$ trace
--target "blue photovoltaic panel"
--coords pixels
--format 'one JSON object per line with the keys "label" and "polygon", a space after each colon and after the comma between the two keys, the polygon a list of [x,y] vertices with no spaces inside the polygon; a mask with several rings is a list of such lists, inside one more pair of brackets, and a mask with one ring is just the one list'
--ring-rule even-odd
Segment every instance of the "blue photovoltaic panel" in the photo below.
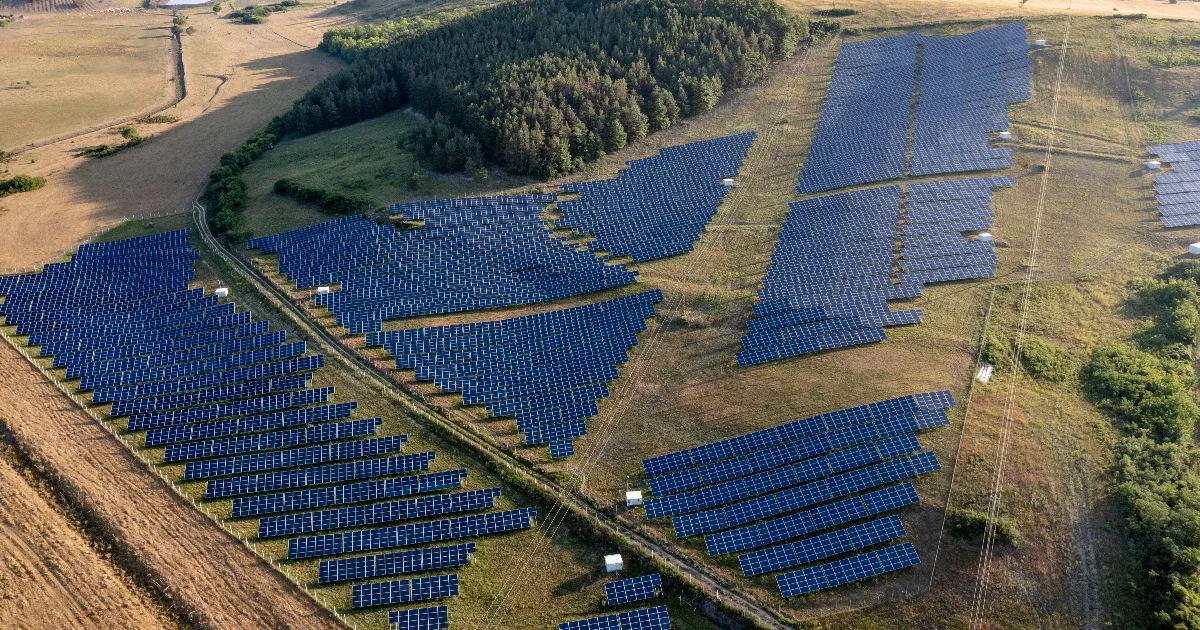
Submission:
{"label": "blue photovoltaic panel", "polygon": [[913,566],[921,562],[911,542],[898,545],[860,554],[832,562],[805,568],[776,576],[778,586],[784,598],[800,595],[830,588]]}
{"label": "blue photovoltaic panel", "polygon": [[657,595],[662,585],[661,576],[657,573],[605,583],[605,590],[608,606],[615,606],[636,601],[640,601],[653,598]]}
{"label": "blue photovoltaic panel", "polygon": [[537,508],[529,507],[520,509],[389,527],[288,539],[288,559],[303,559],[427,544],[441,541],[485,535],[528,528],[532,527]]}
{"label": "blue photovoltaic panel", "polygon": [[435,457],[435,452],[420,453],[383,458],[331,464],[313,467],[261,473],[251,475],[209,480],[206,490],[206,498],[210,499],[302,488],[413,472],[427,469]]}
{"label": "blue photovoltaic panel", "polygon": [[459,488],[468,471],[464,469],[366,481],[351,484],[233,498],[232,516],[236,518],[302,510],[307,510],[344,504],[359,503],[435,491]]}
{"label": "blue photovoltaic panel", "polygon": [[1147,148],[1150,153],[1169,165],[1174,172],[1155,174],[1153,178],[1156,197],[1163,225],[1169,228],[1200,225],[1200,141],[1194,141],[1169,145],[1152,146]]}
{"label": "blue photovoltaic panel", "polygon": [[612,614],[575,621],[560,623],[559,630],[621,630],[617,614]]}
{"label": "blue photovoltaic panel", "polygon": [[609,395],[609,382],[619,377],[618,366],[628,360],[628,352],[638,344],[637,335],[646,328],[646,319],[655,313],[654,304],[662,299],[662,291],[652,290],[587,305],[487,322],[370,333],[365,340],[369,346],[381,346],[396,359],[396,369],[413,369],[417,381],[432,381],[441,391],[462,393],[464,405],[482,405],[494,417],[513,416],[526,445],[549,444],[550,454],[556,459],[573,455],[573,440],[587,433],[586,420],[599,412],[597,401]]}
{"label": "blue photovoltaic panel", "polygon": [[395,626],[397,630],[443,630],[449,627],[448,609],[445,605],[412,609],[388,611],[388,625]]}
{"label": "blue photovoltaic panel", "polygon": [[411,579],[353,585],[351,594],[351,608],[362,608],[400,603],[423,601],[457,596],[459,592],[459,583],[457,574],[451,574]]}
{"label": "blue photovoltaic panel", "polygon": [[[825,528],[838,526],[857,519],[875,515],[901,507],[918,503],[918,496],[911,482],[874,490],[808,510],[786,515],[737,528],[705,535],[705,543],[709,554],[714,556],[744,551],[777,543],[810,534]],[[757,564],[759,555],[743,554],[743,559],[749,557],[750,564]]]}
{"label": "blue photovoltaic panel", "polygon": [[631,284],[637,275],[621,265],[607,264],[597,256],[555,236],[540,219],[545,207],[556,199],[554,195],[523,195],[519,196],[437,200],[392,205],[392,212],[423,224],[420,228],[403,230],[360,216],[350,216],[279,234],[253,239],[246,246],[278,257],[278,271],[301,289],[340,283],[339,291],[317,296],[317,304],[328,307],[351,333],[380,331],[384,320],[544,302]]}
{"label": "blue photovoltaic panel", "polygon": [[318,583],[329,583],[353,580],[358,580],[462,566],[468,563],[471,555],[476,551],[476,543],[472,542],[448,546],[426,548],[351,558],[320,561]]}
{"label": "blue photovoltaic panel", "polygon": [[570,228],[582,234],[596,236],[587,245],[590,250],[607,252],[614,257],[630,256],[637,263],[690,252],[727,191],[721,180],[735,177],[755,135],[754,131],[740,134],[664,148],[657,155],[628,162],[614,179],[564,184],[561,188],[565,192],[578,192],[578,199],[557,202],[556,207],[563,215],[556,226]]}
{"label": "blue photovoltaic panel", "polygon": [[264,538],[366,526],[492,508],[501,491],[499,487],[437,495],[314,512],[260,518],[258,536]]}
{"label": "blue photovoltaic panel", "polygon": [[618,615],[621,630],[666,630],[671,628],[671,623],[666,605],[656,607],[623,612]]}
{"label": "blue photovoltaic panel", "polygon": [[812,563],[851,551],[864,549],[873,545],[903,537],[907,532],[897,516],[889,516],[839,530],[832,531],[789,543],[740,555],[739,560],[744,574],[748,577],[781,570],[800,565]]}
{"label": "blue photovoltaic panel", "polygon": [[[947,390],[905,396],[792,421],[782,425],[680,451],[643,460],[644,471],[658,495],[659,491],[654,485],[654,479],[671,473],[699,467],[804,439],[818,434],[845,429],[872,421],[887,421],[894,417],[916,412],[919,423],[923,421],[925,425],[919,428],[931,428],[945,423],[944,409],[956,405],[952,394]],[[666,486],[663,494],[678,491]],[[940,413],[940,423],[937,416],[921,416],[930,413]]]}

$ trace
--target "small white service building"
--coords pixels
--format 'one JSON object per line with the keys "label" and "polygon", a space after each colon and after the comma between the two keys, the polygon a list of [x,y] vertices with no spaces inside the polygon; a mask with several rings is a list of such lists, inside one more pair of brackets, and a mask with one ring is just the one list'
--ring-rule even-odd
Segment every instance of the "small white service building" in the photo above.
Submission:
{"label": "small white service building", "polygon": [[623,568],[623,557],[619,554],[613,554],[611,555],[606,555],[604,558],[606,572],[611,573],[621,571]]}

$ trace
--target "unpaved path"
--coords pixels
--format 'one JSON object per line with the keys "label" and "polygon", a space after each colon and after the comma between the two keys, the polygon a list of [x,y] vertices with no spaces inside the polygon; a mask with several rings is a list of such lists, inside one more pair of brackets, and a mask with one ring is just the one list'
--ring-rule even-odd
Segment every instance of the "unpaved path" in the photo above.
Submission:
{"label": "unpaved path", "polygon": [[48,630],[66,628],[120,629],[125,628],[153,629],[171,627],[162,621],[150,603],[89,545],[88,541],[8,464],[0,459],[0,627],[8,629]]}
{"label": "unpaved path", "polygon": [[[15,437],[39,464],[47,466],[72,485],[74,492],[134,550],[150,569],[166,580],[185,606],[196,610],[197,616],[213,628],[338,628],[342,627],[325,611],[240,544],[170,492],[119,444],[5,343],[0,343],[0,415],[6,418]],[[92,627],[64,624],[58,627]],[[124,627],[144,627],[135,622]],[[8,627],[0,617],[0,627]]]}

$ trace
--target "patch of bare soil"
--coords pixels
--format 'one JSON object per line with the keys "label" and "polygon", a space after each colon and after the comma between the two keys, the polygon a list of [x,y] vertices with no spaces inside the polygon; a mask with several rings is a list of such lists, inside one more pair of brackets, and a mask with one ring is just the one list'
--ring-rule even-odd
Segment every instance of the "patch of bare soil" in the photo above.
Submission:
{"label": "patch of bare soil", "polygon": [[161,620],[153,607],[93,548],[84,537],[7,463],[0,459],[0,627],[11,629],[46,630],[64,628],[163,628],[171,626]]}
{"label": "patch of bare soil", "polygon": [[[237,541],[214,526],[207,518],[180,500],[103,429],[78,408],[6,343],[0,343],[0,415],[6,418],[14,435],[38,465],[48,467],[70,484],[73,493],[128,544],[154,573],[166,580],[181,604],[195,612],[189,616],[212,628],[338,628],[342,627],[325,611]],[[48,605],[66,611],[76,604],[68,597]],[[90,623],[62,624],[52,627],[94,627]],[[12,627],[4,621],[4,604],[0,604],[0,627]],[[123,627],[149,627],[128,619]],[[0,542],[0,551],[8,545]]]}

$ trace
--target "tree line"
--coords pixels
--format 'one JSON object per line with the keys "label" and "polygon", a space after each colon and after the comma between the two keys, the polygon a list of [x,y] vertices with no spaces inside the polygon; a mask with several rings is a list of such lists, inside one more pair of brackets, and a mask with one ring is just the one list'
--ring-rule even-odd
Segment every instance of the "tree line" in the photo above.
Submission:
{"label": "tree line", "polygon": [[773,62],[789,57],[801,42],[814,34],[837,31],[836,22],[809,21],[790,14],[772,0],[528,0],[507,3],[429,28],[423,24],[397,28],[371,27],[327,36],[325,49],[354,61],[350,67],[313,88],[281,118],[280,132],[301,135],[356,122],[408,105],[437,118],[444,128],[431,131],[432,137],[445,139],[443,144],[420,143],[425,154],[439,157],[443,169],[463,168],[477,145],[484,159],[517,174],[553,178],[678,121],[710,110],[724,93],[753,83],[764,75]]}

